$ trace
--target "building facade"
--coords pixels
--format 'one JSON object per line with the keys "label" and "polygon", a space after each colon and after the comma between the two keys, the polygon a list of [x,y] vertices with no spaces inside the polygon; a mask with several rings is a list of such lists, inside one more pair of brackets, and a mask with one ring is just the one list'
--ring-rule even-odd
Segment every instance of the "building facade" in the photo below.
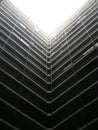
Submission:
{"label": "building facade", "polygon": [[75,130],[96,130],[98,121],[97,111],[98,95],[98,31],[98,2],[95,0],[88,0],[82,8],[77,12],[69,19],[68,23],[66,22],[64,26],[59,29],[54,37],[49,38],[34,24],[8,0],[0,1],[0,129],[3,130],[5,129],[10,130]]}

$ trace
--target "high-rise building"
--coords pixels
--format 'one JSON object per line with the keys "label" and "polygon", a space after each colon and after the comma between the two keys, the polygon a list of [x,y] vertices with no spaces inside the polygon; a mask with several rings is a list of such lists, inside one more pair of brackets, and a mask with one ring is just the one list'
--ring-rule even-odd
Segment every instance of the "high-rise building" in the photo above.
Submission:
{"label": "high-rise building", "polygon": [[70,18],[69,22],[64,25],[58,29],[56,35],[50,38],[49,38],[36,26],[21,12],[8,0],[1,0],[0,3],[0,130],[65,130],[97,130],[98,120],[98,58],[98,2],[95,0],[88,0],[84,6]]}

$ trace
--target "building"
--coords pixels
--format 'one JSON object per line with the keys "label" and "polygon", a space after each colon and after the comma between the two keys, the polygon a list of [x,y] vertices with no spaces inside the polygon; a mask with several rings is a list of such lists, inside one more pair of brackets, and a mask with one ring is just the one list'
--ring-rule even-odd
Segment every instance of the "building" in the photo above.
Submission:
{"label": "building", "polygon": [[15,130],[66,130],[94,130],[97,128],[98,118],[97,114],[98,92],[98,2],[94,0],[88,0],[86,4],[77,12],[76,12],[74,16],[70,18],[69,22],[64,24],[63,28],[59,29],[57,34],[49,40],[45,34],[37,27],[8,0],[1,0],[0,7],[0,129]]}

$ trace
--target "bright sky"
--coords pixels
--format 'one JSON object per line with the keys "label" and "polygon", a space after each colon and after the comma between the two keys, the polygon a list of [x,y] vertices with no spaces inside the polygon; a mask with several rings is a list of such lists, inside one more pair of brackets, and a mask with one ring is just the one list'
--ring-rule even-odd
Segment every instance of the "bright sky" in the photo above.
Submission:
{"label": "bright sky", "polygon": [[52,33],[63,23],[74,13],[88,0],[9,0],[13,3],[24,13],[31,19],[33,23],[34,23],[39,27],[48,35],[50,35]]}

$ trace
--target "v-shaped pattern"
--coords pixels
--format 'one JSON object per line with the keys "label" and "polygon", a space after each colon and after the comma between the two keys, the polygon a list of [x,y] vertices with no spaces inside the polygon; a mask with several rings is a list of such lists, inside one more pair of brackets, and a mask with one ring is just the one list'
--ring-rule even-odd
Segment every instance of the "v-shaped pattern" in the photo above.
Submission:
{"label": "v-shaped pattern", "polygon": [[97,120],[97,109],[96,105],[98,100],[96,91],[98,86],[98,26],[97,19],[98,11],[98,5],[97,1],[90,0],[70,21],[56,36],[51,39],[47,38],[43,33],[34,30],[33,26],[26,18],[23,14],[19,13],[17,9],[8,1],[4,1],[0,3],[0,125],[4,128],[8,128],[16,130],[19,129],[25,130],[29,129],[40,130],[48,130],[48,128],[52,130],[63,130],[80,129],[78,128],[84,129],[88,125],[96,124]]}

